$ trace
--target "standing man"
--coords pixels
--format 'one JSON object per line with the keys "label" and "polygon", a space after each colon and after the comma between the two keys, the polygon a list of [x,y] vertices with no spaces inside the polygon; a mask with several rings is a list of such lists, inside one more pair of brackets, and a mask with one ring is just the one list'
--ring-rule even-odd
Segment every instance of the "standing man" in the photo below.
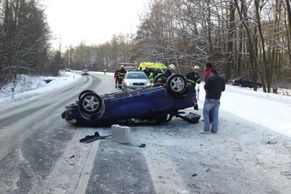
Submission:
{"label": "standing man", "polygon": [[121,90],[122,86],[122,82],[125,77],[126,71],[124,65],[121,65],[121,67],[118,73],[118,86]]}
{"label": "standing man", "polygon": [[118,88],[119,78],[118,79],[119,69],[116,69],[114,74],[115,84],[115,88]]}
{"label": "standing man", "polygon": [[[199,86],[197,90],[195,88],[196,88],[196,84],[199,84],[201,81],[199,75],[199,68],[200,70],[199,66],[194,66],[193,71],[192,71],[186,75],[187,82],[192,86],[194,87],[194,92],[195,91],[194,95],[196,95],[196,99],[198,100],[197,95],[197,92],[199,96]],[[199,104],[195,103],[194,108],[196,110],[198,110],[198,105]]]}
{"label": "standing man", "polygon": [[203,134],[212,133],[217,133],[218,129],[218,116],[220,104],[220,100],[221,94],[225,89],[225,81],[222,77],[218,75],[217,71],[214,69],[212,69],[210,76],[206,81],[204,88],[206,92],[206,96],[203,109],[204,125],[204,131],[200,132]]}

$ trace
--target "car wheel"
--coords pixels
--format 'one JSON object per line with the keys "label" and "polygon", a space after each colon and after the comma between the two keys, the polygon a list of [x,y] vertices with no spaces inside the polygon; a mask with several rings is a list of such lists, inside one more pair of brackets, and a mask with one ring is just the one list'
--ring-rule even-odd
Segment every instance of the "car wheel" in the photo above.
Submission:
{"label": "car wheel", "polygon": [[80,100],[84,94],[89,93],[96,93],[94,91],[90,90],[86,90],[82,91],[79,95],[78,99]]}
{"label": "car wheel", "polygon": [[154,79],[153,83],[156,85],[165,85],[167,80],[167,76],[163,74],[158,74],[160,75],[157,75]]}
{"label": "car wheel", "polygon": [[166,88],[169,93],[175,95],[179,95],[177,96],[184,94],[186,90],[187,86],[187,84],[186,80],[183,76],[178,74],[173,74],[175,75],[172,75],[167,79]]}
{"label": "car wheel", "polygon": [[79,101],[79,105],[81,112],[91,115],[93,114],[97,114],[99,110],[103,107],[103,102],[101,97],[97,94],[93,92],[88,92],[84,94],[83,95]]}

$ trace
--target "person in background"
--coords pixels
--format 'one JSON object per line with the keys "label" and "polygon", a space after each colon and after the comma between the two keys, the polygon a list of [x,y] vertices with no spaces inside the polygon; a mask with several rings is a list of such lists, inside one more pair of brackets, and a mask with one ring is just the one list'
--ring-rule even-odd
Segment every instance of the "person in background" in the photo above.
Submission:
{"label": "person in background", "polygon": [[[199,68],[200,70],[199,66],[194,66],[193,71],[189,72],[186,76],[187,81],[190,85],[194,87],[194,91],[195,91],[194,95],[196,95],[196,99],[198,100],[197,95],[199,95],[199,85],[196,91],[196,84],[198,85],[201,81],[199,75]],[[198,105],[199,104],[195,103],[194,108],[196,110],[198,110]]]}
{"label": "person in background", "polygon": [[119,69],[116,69],[114,73],[115,84],[115,88],[118,88],[119,79],[118,78]]}
{"label": "person in background", "polygon": [[206,63],[205,67],[207,68],[205,68],[204,77],[205,81],[209,78],[212,72],[213,66],[211,63]]}
{"label": "person in background", "polygon": [[167,68],[165,72],[163,73],[166,77],[170,77],[173,73],[173,70],[174,72],[176,68],[174,64],[170,64]]}
{"label": "person in background", "polygon": [[149,79],[150,72],[148,67],[147,66],[144,70],[144,72],[147,76]]}
{"label": "person in background", "polygon": [[121,88],[122,86],[122,82],[125,77],[126,71],[124,65],[121,65],[120,70],[118,72],[118,87]]}
{"label": "person in background", "polygon": [[176,68],[174,64],[170,64],[167,68],[163,73],[159,74],[155,77],[154,78],[154,82],[156,82],[156,81],[161,84],[166,84],[166,82],[168,78],[169,77],[173,74],[173,70],[174,72]]}
{"label": "person in background", "polygon": [[206,81],[204,87],[206,94],[203,110],[204,124],[204,130],[200,133],[205,134],[212,132],[210,133],[217,133],[218,129],[218,117],[220,104],[220,100],[222,92],[225,90],[225,81],[222,77],[218,75],[217,71],[213,68],[212,70],[209,77]]}
{"label": "person in background", "polygon": [[155,78],[154,73],[154,72],[155,71],[151,70],[148,77],[151,82],[155,81],[154,80],[154,76]]}

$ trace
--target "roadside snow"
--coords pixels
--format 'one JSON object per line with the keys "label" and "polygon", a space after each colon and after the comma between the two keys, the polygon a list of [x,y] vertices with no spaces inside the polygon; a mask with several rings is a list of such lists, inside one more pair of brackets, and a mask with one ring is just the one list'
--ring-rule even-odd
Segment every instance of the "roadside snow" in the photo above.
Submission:
{"label": "roadside snow", "polygon": [[[221,110],[225,111],[268,128],[279,133],[286,135],[291,137],[291,122],[290,118],[291,112],[291,96],[287,96],[260,92],[256,92],[249,89],[240,87],[227,85],[226,90],[222,95],[221,100]],[[202,87],[200,95],[201,102],[204,102],[205,91]],[[202,105],[200,106],[202,109],[203,104]],[[203,86],[204,84],[200,84]]]}
{"label": "roadside snow", "polygon": [[[67,72],[61,71],[60,76],[56,77],[33,76],[33,77],[25,75],[19,75],[15,83],[10,83],[2,87],[0,91],[0,107],[9,104],[25,99],[49,92],[53,90],[61,88],[66,86],[74,82],[79,80],[81,77],[80,75],[73,72]],[[48,83],[45,81],[49,81]]]}

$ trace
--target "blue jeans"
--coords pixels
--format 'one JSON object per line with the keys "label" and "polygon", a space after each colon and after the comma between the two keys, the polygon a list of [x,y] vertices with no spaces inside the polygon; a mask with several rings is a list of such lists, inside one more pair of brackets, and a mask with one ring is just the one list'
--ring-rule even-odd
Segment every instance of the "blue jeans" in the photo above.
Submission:
{"label": "blue jeans", "polygon": [[220,104],[220,100],[218,99],[205,99],[203,110],[204,124],[204,131],[210,131],[210,129],[212,133],[216,133],[218,129],[218,116]]}

